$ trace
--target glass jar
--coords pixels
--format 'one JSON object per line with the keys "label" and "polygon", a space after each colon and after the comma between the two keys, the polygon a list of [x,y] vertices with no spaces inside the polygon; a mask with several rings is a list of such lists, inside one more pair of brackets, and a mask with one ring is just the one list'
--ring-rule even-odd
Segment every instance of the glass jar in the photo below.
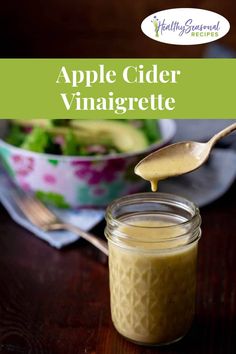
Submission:
{"label": "glass jar", "polygon": [[157,193],[142,193],[130,195],[116,200],[108,207],[106,214],[107,225],[105,230],[105,234],[108,240],[109,252],[109,267],[111,308],[112,320],[117,331],[126,338],[139,344],[150,345],[161,345],[174,342],[182,338],[190,328],[194,315],[196,283],[196,266],[198,241],[201,235],[201,219],[198,208],[191,202],[181,197],[169,194]]}

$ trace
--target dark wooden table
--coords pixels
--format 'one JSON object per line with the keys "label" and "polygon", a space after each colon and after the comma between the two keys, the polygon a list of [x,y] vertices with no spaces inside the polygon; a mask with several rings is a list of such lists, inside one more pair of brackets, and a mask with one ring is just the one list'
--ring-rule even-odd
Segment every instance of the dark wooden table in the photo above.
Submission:
{"label": "dark wooden table", "polygon": [[[125,340],[113,328],[110,315],[109,302],[108,272],[107,265],[103,263],[98,252],[81,240],[62,251],[57,251],[35,237],[12,221],[1,206],[0,211],[0,353],[40,353],[75,354],[91,353],[102,354],[149,354],[154,353],[175,354],[236,353],[236,197],[236,185],[223,198],[201,210],[203,221],[203,235],[200,243],[196,319],[190,332],[180,343],[164,348],[156,348],[140,347]],[[104,222],[93,230],[102,237]]]}

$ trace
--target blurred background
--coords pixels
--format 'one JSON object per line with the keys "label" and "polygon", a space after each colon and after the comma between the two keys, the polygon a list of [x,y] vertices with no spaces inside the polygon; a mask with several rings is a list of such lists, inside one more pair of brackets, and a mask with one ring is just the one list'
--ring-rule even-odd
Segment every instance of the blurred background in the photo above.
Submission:
{"label": "blurred background", "polygon": [[[42,0],[32,1],[24,0],[18,1],[1,1],[0,23],[2,23],[0,57],[127,57],[196,57],[209,56],[216,57],[220,56],[227,57],[233,56],[236,49],[236,19],[235,15],[236,5],[235,0],[184,0],[180,1],[172,0],[161,1],[151,0],[122,0],[118,1],[98,0],[89,1],[85,0]],[[172,7],[196,7],[211,10],[219,13],[227,18],[231,25],[230,34],[216,42],[218,47],[205,45],[191,46],[177,46],[162,44],[154,41],[143,35],[140,29],[140,24],[144,18],[154,12]]]}

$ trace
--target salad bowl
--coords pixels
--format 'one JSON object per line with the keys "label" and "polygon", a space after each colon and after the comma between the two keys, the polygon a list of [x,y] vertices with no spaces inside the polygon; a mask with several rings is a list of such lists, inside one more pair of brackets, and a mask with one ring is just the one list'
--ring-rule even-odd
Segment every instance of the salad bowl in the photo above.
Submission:
{"label": "salad bowl", "polygon": [[63,208],[99,207],[105,207],[114,199],[123,195],[139,192],[145,189],[147,183],[139,178],[134,173],[134,167],[143,156],[169,143],[175,134],[176,126],[173,120],[166,119],[157,121],[161,134],[161,139],[148,147],[140,151],[93,156],[60,156],[55,154],[41,153],[31,151],[14,146],[5,141],[4,138],[8,131],[9,121],[3,119],[0,123],[0,155],[2,163],[5,169],[14,182],[23,190],[33,193],[44,202]]}

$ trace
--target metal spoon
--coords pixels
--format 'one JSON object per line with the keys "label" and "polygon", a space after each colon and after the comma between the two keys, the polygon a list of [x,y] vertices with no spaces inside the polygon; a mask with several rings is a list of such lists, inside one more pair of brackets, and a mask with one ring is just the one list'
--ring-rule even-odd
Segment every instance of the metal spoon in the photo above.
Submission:
{"label": "metal spoon", "polygon": [[134,169],[135,173],[145,179],[151,182],[152,190],[157,191],[157,182],[166,178],[181,175],[192,171],[200,167],[208,158],[213,147],[217,141],[236,130],[236,123],[234,123],[213,136],[208,142],[204,143],[189,141],[181,142],[167,146],[150,154],[139,162]]}

